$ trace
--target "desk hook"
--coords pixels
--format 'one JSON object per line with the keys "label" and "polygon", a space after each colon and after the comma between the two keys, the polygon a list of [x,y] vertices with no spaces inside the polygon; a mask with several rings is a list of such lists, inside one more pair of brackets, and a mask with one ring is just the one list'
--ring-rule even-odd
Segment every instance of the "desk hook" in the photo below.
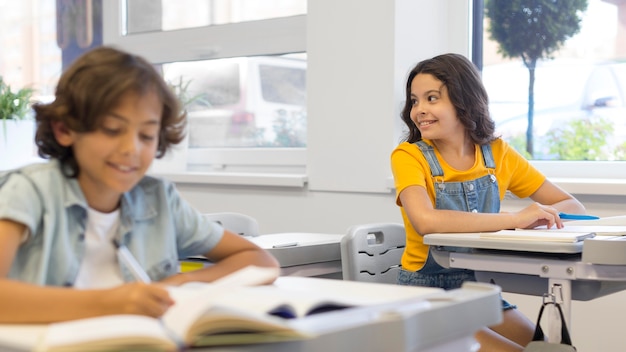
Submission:
{"label": "desk hook", "polygon": [[543,304],[547,304],[550,303],[555,304],[557,303],[562,304],[564,300],[563,299],[562,285],[560,284],[553,284],[550,289],[550,293],[544,293],[543,298]]}

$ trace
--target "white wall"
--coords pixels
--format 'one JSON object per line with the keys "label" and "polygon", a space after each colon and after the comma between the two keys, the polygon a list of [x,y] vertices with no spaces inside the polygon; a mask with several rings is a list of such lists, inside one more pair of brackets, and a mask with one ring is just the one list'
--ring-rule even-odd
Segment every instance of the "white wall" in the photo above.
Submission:
{"label": "white wall", "polygon": [[[469,54],[468,35],[457,35],[466,32],[469,0],[405,0],[369,2],[367,7],[360,6],[363,0],[309,0],[309,16],[307,29],[309,142],[307,166],[308,185],[304,188],[182,184],[177,185],[185,198],[204,212],[232,211],[245,213],[259,219],[261,233],[295,232],[344,233],[349,226],[362,223],[392,221],[401,222],[400,212],[394,202],[395,196],[389,188],[389,155],[399,140],[393,129],[400,124],[399,115],[403,97],[404,79],[410,68],[420,60],[445,52]],[[588,302],[574,302],[572,312],[573,338],[579,352],[622,351],[621,324],[626,313],[626,293],[620,293]],[[581,196],[591,213],[603,216],[624,215],[626,197],[596,196]],[[506,294],[507,298],[535,321],[541,298]],[[505,200],[502,210],[515,210],[527,203],[521,200]]]}
{"label": "white wall", "polygon": [[[360,0],[309,1],[307,27],[308,72],[307,81],[308,139],[307,173],[310,191],[367,192],[388,192],[387,180],[390,175],[389,156],[399,139],[394,135],[404,99],[405,76],[418,61],[443,52],[455,52],[467,54],[469,50],[469,38],[460,37],[449,41],[450,34],[467,30],[469,8],[466,1],[419,1],[405,0],[368,2],[365,7]],[[451,3],[458,4],[453,13],[448,9]],[[451,21],[439,21],[447,17]]]}

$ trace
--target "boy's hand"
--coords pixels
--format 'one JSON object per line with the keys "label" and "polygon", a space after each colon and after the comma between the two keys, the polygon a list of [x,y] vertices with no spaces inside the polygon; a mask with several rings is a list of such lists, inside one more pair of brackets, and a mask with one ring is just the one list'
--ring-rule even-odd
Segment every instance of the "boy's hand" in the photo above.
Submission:
{"label": "boy's hand", "polygon": [[130,283],[110,289],[101,291],[102,295],[101,301],[95,302],[105,309],[104,314],[134,314],[151,316],[152,317],[161,317],[174,302],[167,291],[162,285],[156,284],[134,283]]}

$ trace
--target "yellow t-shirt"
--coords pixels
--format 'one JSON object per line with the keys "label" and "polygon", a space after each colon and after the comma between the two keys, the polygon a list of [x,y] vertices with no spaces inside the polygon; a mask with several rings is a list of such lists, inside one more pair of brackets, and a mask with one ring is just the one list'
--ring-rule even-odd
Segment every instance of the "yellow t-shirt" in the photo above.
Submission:
{"label": "yellow t-shirt", "polygon": [[[413,228],[399,199],[399,195],[406,187],[418,185],[426,188],[428,194],[435,207],[435,194],[434,183],[428,163],[417,145],[406,142],[399,145],[391,154],[391,163],[396,189],[396,202],[400,207],[406,231],[407,241],[405,250],[402,259],[402,268],[411,271],[419,270],[425,262],[428,254],[429,246],[424,244],[422,236]],[[504,198],[507,190],[521,198],[529,197],[543,184],[546,178],[521,155],[500,138],[491,143],[492,152],[496,166],[495,173],[499,188],[500,200]],[[457,170],[448,165],[435,147],[435,153],[444,173],[443,182],[460,182],[473,180],[487,175],[487,169],[484,164],[481,148],[476,145],[475,152],[475,163],[470,169],[462,171]],[[428,140],[423,141],[432,146],[432,142]]]}

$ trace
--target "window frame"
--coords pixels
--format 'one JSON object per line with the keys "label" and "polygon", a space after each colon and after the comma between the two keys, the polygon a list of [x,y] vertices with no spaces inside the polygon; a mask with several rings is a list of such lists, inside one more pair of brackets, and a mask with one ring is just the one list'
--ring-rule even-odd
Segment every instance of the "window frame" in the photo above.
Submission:
{"label": "window frame", "polygon": [[[248,172],[219,171],[202,173],[193,171],[168,175],[175,182],[206,184],[234,184],[252,186],[276,186],[303,187],[308,184],[309,190],[387,193],[394,188],[390,170],[385,168],[386,155],[368,158],[369,169],[380,167],[385,170],[378,172],[361,172],[365,165],[356,165],[357,159],[352,160],[353,151],[371,145],[375,152],[389,143],[389,150],[393,149],[402,134],[402,127],[395,111],[388,111],[389,119],[374,127],[380,138],[365,140],[336,149],[326,136],[322,137],[316,135],[326,128],[326,122],[340,115],[354,123],[344,122],[356,133],[369,136],[369,130],[362,132],[367,126],[355,125],[361,118],[336,112],[330,117],[325,110],[315,114],[324,121],[311,125],[314,121],[309,121],[309,147],[269,151],[263,157],[252,153],[259,150],[223,150],[217,158],[237,164],[245,164],[254,161],[258,164]],[[315,3],[313,7],[318,11],[304,15],[287,18],[237,24],[156,33],[137,34],[125,37],[121,35],[121,20],[118,16],[123,0],[103,2],[104,22],[104,42],[138,52],[155,62],[165,62],[179,59],[184,54],[188,57],[198,58],[199,54],[189,49],[181,49],[182,42],[190,42],[201,48],[199,38],[207,38],[216,35],[224,35],[229,46],[221,48],[220,54],[239,56],[257,54],[258,45],[250,42],[245,36],[240,38],[235,35],[237,31],[260,31],[267,25],[276,32],[277,36],[262,45],[268,55],[271,47],[277,53],[308,51],[309,58],[316,54],[314,82],[308,81],[317,89],[330,79],[325,67],[320,67],[316,49],[328,50],[329,46],[316,37],[340,30],[355,31],[361,23],[357,20],[352,26],[328,27],[327,20],[317,20],[315,16],[329,15],[324,7],[345,8],[344,15],[358,4]],[[572,161],[530,161],[552,181],[571,193],[595,195],[626,195],[626,162]],[[477,32],[469,19],[466,31],[452,30],[445,26],[428,37],[408,37],[404,39],[419,43],[420,49],[418,54],[401,51],[399,55],[410,54],[402,60],[412,63],[448,50],[481,58],[471,45],[472,33]],[[432,18],[432,25],[435,29],[439,23],[449,23],[449,16],[458,12],[456,0],[425,0],[420,3],[420,11],[428,10],[435,17],[443,17],[445,22]],[[401,98],[401,84],[407,71],[402,69],[405,63],[394,61],[393,65],[397,67],[394,89]],[[482,0],[474,0],[465,16],[476,19],[473,9],[482,11]],[[190,160],[195,163],[205,162],[202,151],[190,152]],[[348,98],[355,95],[348,80],[345,87]],[[274,164],[270,169],[260,173],[266,162]],[[390,123],[394,123],[394,131],[388,133],[385,126]],[[305,50],[312,38],[317,40],[313,42],[312,50]],[[313,24],[307,39],[307,24]],[[358,174],[359,183],[353,182],[354,174]],[[318,97],[317,102],[323,100],[327,106],[329,101]],[[407,1],[398,4],[410,5],[414,3]],[[333,164],[334,160],[344,160],[339,164]],[[395,13],[396,20],[403,12]],[[385,182],[381,185],[380,177],[384,177]],[[320,92],[309,90],[309,97],[315,92]],[[465,40],[469,43],[469,47],[464,47]],[[293,172],[294,167],[303,172]],[[313,108],[320,109],[313,101]],[[341,180],[336,179],[338,174],[342,175]],[[332,150],[332,159],[327,155]],[[292,26],[288,31],[284,26]],[[377,33],[383,36],[379,28]]]}
{"label": "window frame", "polygon": [[[127,34],[123,33],[125,14],[125,0],[103,1],[103,45],[112,45],[124,50],[138,53],[154,64],[159,64],[178,61],[200,60],[250,56],[273,55],[306,52],[306,15],[301,15],[263,20],[216,25],[174,30]],[[229,165],[237,166],[245,172],[274,172],[281,169],[288,170],[287,173],[296,173],[295,179],[304,180],[303,175],[306,163],[306,148],[193,148],[187,150],[189,171],[210,164],[216,166],[207,172],[221,172],[220,169],[227,170]],[[206,45],[212,38],[219,38],[214,45]]]}
{"label": "window frame", "polygon": [[[552,161],[542,160],[530,160],[531,164],[539,170],[550,180],[571,193],[592,195],[596,194],[609,195],[626,195],[626,161],[574,161],[556,160]],[[482,71],[483,63],[483,34],[484,0],[473,0],[471,13],[472,22],[470,30],[471,36],[472,60]]]}

